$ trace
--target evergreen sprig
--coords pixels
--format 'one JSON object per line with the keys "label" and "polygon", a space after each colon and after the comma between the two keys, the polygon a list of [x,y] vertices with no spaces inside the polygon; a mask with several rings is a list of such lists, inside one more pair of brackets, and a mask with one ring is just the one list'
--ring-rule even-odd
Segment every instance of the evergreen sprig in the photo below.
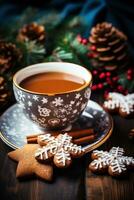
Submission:
{"label": "evergreen sprig", "polygon": [[[35,8],[29,8],[23,12],[20,16],[9,22],[1,25],[0,31],[1,39],[14,43],[22,51],[23,57],[20,63],[16,66],[14,70],[9,73],[12,76],[13,73],[19,69],[29,65],[41,62],[52,61],[65,62],[63,61],[79,64],[85,67],[93,72],[95,70],[90,62],[90,58],[87,56],[90,52],[89,48],[89,44],[84,44],[78,40],[77,35],[82,33],[84,29],[84,24],[83,20],[79,17],[63,20],[65,21],[62,24],[58,13],[54,12],[50,15],[51,14],[44,15],[43,11],[39,13]],[[20,28],[27,24],[32,22],[35,21],[40,24],[45,26],[46,34],[46,40],[45,44],[41,45],[35,41],[26,41],[19,43],[17,40],[17,36]],[[118,78],[119,76],[118,84],[122,85],[126,89],[130,92],[134,91],[134,80],[129,81],[126,77],[126,71],[124,70],[123,72],[119,71],[117,72]],[[99,87],[100,87],[97,81],[101,81],[99,77],[94,76],[94,84],[96,81]],[[100,72],[98,68],[98,74],[101,74],[101,70]]]}
{"label": "evergreen sprig", "polygon": [[36,41],[26,41],[22,43],[21,46],[23,50],[23,65],[26,66],[31,64],[40,63],[38,62],[43,62],[46,51],[44,47],[44,46],[37,44]]}

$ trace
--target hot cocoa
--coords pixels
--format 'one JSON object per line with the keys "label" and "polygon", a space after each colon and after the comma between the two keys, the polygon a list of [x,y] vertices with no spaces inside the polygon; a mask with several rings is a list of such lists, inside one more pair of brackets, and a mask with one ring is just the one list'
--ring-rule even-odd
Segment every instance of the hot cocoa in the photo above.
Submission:
{"label": "hot cocoa", "polygon": [[70,74],[59,72],[43,72],[45,73],[41,73],[33,75],[24,79],[20,84],[21,87],[25,89],[33,92],[42,93],[53,93],[51,94],[58,93],[62,93],[75,90],[82,87],[85,83],[85,81],[81,78]]}

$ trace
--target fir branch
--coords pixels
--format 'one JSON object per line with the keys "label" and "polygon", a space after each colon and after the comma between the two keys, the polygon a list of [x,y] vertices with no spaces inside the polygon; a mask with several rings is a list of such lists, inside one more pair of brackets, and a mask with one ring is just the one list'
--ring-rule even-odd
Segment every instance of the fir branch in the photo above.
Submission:
{"label": "fir branch", "polygon": [[134,79],[130,80],[127,79],[126,71],[122,72],[124,73],[119,74],[119,78],[118,83],[123,86],[123,88],[127,89],[129,93],[130,92],[133,92],[134,90]]}
{"label": "fir branch", "polygon": [[27,41],[25,42],[21,44],[20,44],[23,51],[23,64],[24,66],[37,63],[39,62],[43,62],[44,60],[44,58],[46,51],[44,47],[44,46],[37,44],[36,41]]}
{"label": "fir branch", "polygon": [[55,59],[56,61],[71,60],[73,59],[73,56],[71,52],[68,52],[60,47],[57,47],[52,53],[52,55]]}

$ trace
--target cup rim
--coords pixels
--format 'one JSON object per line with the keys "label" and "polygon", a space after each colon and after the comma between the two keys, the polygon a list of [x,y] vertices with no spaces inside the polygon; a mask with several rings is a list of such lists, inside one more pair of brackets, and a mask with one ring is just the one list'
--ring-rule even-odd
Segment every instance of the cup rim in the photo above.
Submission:
{"label": "cup rim", "polygon": [[[30,93],[36,95],[43,95],[52,96],[65,94],[70,93],[77,92],[78,90],[78,92],[82,90],[88,86],[90,86],[92,83],[92,75],[90,71],[84,67],[80,65],[74,63],[64,62],[46,62],[44,63],[39,63],[31,65],[28,66],[21,69],[14,74],[13,79],[13,83],[16,87],[25,92]],[[18,74],[19,74],[25,70],[29,68],[36,67],[37,65],[48,64],[60,64],[58,63],[62,64],[61,63],[65,64],[64,63],[69,65],[69,64],[73,65],[78,66],[83,69],[89,74],[90,78],[90,80],[86,81],[86,83],[82,86],[76,89],[63,92],[53,93],[44,93],[36,92],[29,90],[26,89],[22,87],[18,84],[16,79],[17,79]]]}

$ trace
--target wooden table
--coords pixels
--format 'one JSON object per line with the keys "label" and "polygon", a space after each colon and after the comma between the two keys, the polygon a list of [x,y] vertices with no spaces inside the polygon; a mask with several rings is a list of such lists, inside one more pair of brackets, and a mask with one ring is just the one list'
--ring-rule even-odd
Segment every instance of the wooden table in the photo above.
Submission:
{"label": "wooden table", "polygon": [[[53,183],[47,183],[37,179],[33,179],[26,181],[21,182],[16,179],[15,175],[16,163],[10,160],[7,156],[7,154],[11,149],[5,144],[0,140],[0,199],[3,200],[85,200],[83,199],[92,200],[129,200],[134,199],[134,173],[131,172],[129,176],[125,178],[121,179],[114,179],[107,175],[101,176],[95,175],[90,172],[87,168],[90,161],[90,154],[88,154],[82,158],[75,161],[70,169],[62,170],[54,170],[54,179]],[[114,130],[112,135],[108,141],[100,147],[100,149],[109,150],[113,146],[119,146],[125,148],[127,155],[134,156],[134,142],[129,140],[128,135],[129,130],[134,127],[134,119],[124,119],[118,116],[113,116],[114,120]],[[94,95],[96,96],[92,96],[92,99],[100,102],[102,97]]]}

